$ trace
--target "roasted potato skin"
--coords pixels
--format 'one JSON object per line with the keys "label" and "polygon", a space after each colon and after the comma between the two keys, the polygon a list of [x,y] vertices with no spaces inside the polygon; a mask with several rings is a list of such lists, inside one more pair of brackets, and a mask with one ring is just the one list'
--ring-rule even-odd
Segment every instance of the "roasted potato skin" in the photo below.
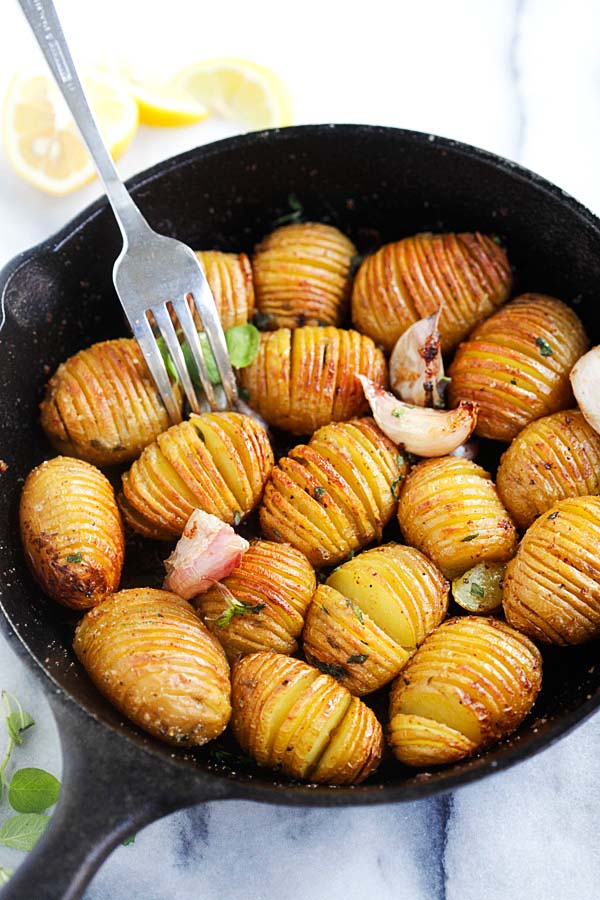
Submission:
{"label": "roasted potato skin", "polygon": [[481,561],[506,562],[515,554],[517,543],[517,534],[514,524],[499,498],[489,473],[473,462],[462,458],[448,456],[424,461],[415,466],[403,484],[398,509],[398,521],[406,542],[421,551],[433,561],[447,578],[454,579]]}
{"label": "roasted potato skin", "polygon": [[543,643],[562,645],[579,644],[600,636],[600,564],[598,553],[600,542],[600,497],[575,497],[561,500],[534,522],[524,536],[515,557],[508,566],[504,577],[503,606],[507,621],[516,628]]}
{"label": "roasted potato skin", "polygon": [[478,403],[478,418],[475,434],[508,443],[533,420],[574,405],[569,378],[570,369],[588,347],[588,341],[581,322],[572,309],[558,299],[544,295],[528,293],[518,297],[477,327],[465,342],[460,345],[448,373],[451,378],[448,391],[450,405],[455,406],[462,400]]}
{"label": "roasted potato skin", "polygon": [[125,521],[137,532],[149,538],[169,540],[180,536],[191,513],[196,507],[214,515],[229,524],[236,524],[251,512],[260,499],[266,479],[273,465],[273,454],[266,431],[255,419],[237,412],[194,414],[189,420],[171,427],[147,447],[122,478],[123,491],[119,499]]}
{"label": "roasted potato skin", "polygon": [[318,587],[308,610],[303,636],[303,648],[307,659],[315,665],[327,665],[339,680],[353,694],[360,696],[378,689],[395,677],[428,634],[444,620],[448,606],[449,584],[436,567],[418,550],[396,544],[388,544],[363,552],[334,570],[325,584]]}
{"label": "roasted potato skin", "polygon": [[252,263],[258,310],[267,328],[294,328],[304,325],[340,325],[344,319],[350,294],[352,262],[357,252],[352,242],[338,228],[322,223],[307,222],[281,226],[266,237],[256,248]]}
{"label": "roasted potato skin", "polygon": [[21,497],[19,514],[22,545],[29,568],[45,592],[54,600],[73,609],[80,610],[95,606],[118,588],[124,559],[124,540],[122,523],[112,487],[103,474],[89,463],[73,458],[59,456],[41,464],[30,473],[26,480]]}
{"label": "roasted potato skin", "polygon": [[511,286],[511,272],[506,255],[500,246],[489,237],[478,233],[444,234],[423,233],[385,245],[364,260],[357,273],[352,291],[352,321],[354,326],[390,352],[398,339],[410,325],[442,308],[439,325],[442,351],[447,352],[453,349],[478,322],[490,315],[508,299]]}
{"label": "roasted potato skin", "polygon": [[[289,655],[296,651],[298,638],[303,628],[305,614],[316,587],[316,576],[313,568],[305,556],[290,545],[257,539],[251,545],[234,571],[220,583],[196,598],[195,605],[204,623],[222,644],[230,663],[249,653],[270,650]],[[246,614],[232,616],[228,622],[219,625],[219,621],[227,612],[231,604],[231,596],[252,610]]]}
{"label": "roasted potato skin", "polygon": [[587,423],[580,410],[572,409],[543,417],[528,425],[513,441],[501,458],[496,481],[499,496],[519,528],[524,532],[539,515],[551,508],[559,500],[569,497],[600,494],[600,435]]}
{"label": "roasted potato skin", "polygon": [[[197,251],[196,255],[204,271],[214,299],[224,331],[238,325],[244,325],[251,319],[254,312],[255,298],[252,268],[249,257],[244,253],[228,253],[217,251]],[[193,301],[190,304],[197,327],[201,329],[201,323]]]}
{"label": "roasted potato skin", "polygon": [[390,698],[389,742],[395,755],[405,765],[426,766],[454,762],[486,747],[512,733],[531,710],[541,686],[541,655],[533,643],[518,631],[500,620],[475,616],[465,616],[447,620],[426,639],[394,682]]}
{"label": "roasted potato skin", "polygon": [[[79,352],[60,365],[48,383],[45,396],[40,406],[42,427],[54,448],[62,454],[77,457],[98,466],[110,466],[135,459],[171,422],[135,339],[118,339],[97,343]],[[173,389],[180,410],[182,405],[182,395],[178,386],[174,384]]]}
{"label": "roasted potato skin", "polygon": [[220,735],[227,725],[231,713],[229,667],[221,646],[204,626],[188,602],[170,592],[145,588],[120,591],[85,615],[75,631],[74,651],[95,685],[121,712],[142,729],[168,743],[187,746],[199,746]]}
{"label": "roasted potato skin", "polygon": [[387,365],[382,352],[376,347],[371,339],[355,331],[335,328],[306,326],[295,330],[283,329],[261,335],[259,353],[254,362],[240,371],[240,384],[248,394],[248,402],[270,425],[295,434],[308,434],[333,421],[343,421],[370,411],[357,375],[362,374],[384,387],[387,383]]}
{"label": "roasted potato skin", "polygon": [[262,765],[278,769],[289,776],[313,782],[343,785],[360,783],[377,768],[383,752],[382,729],[373,712],[328,675],[322,674],[302,661],[274,653],[257,653],[245,657],[234,665],[232,672],[232,728],[239,745]]}
{"label": "roasted potato skin", "polygon": [[274,467],[266,486],[260,510],[260,522],[264,534],[271,540],[289,543],[305,554],[315,567],[338,564],[354,551],[381,537],[383,528],[394,514],[398,488],[407,471],[407,463],[396,447],[377,427],[372,418],[362,418],[343,423],[333,423],[318,430],[307,445],[298,445]]}

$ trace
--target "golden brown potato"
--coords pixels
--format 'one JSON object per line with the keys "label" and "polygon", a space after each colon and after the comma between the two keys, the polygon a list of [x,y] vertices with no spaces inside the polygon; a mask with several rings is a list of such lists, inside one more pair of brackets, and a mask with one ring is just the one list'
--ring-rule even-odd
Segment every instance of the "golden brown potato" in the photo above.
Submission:
{"label": "golden brown potato", "polygon": [[242,748],[256,759],[259,764],[276,768],[290,776],[315,783],[348,784],[361,782],[377,768],[383,752],[383,740],[381,727],[373,712],[332,678],[319,672],[302,661],[274,653],[257,653],[245,657],[232,668],[232,726],[234,735]]}
{"label": "golden brown potato", "polygon": [[273,455],[266,431],[255,419],[237,412],[194,414],[189,420],[170,428],[149,445],[122,478],[123,492],[119,499],[125,520],[134,530],[147,537],[166,540],[180,536],[191,513],[197,508],[214,515],[229,524],[238,524],[256,505],[260,499],[266,479],[273,465]]}
{"label": "golden brown potato", "polygon": [[235,570],[221,582],[196,598],[195,605],[207,627],[218,638],[231,662],[246,654],[266,650],[292,655],[297,648],[297,638],[302,630],[305,614],[316,587],[315,572],[306,557],[290,545],[261,540],[253,541]]}
{"label": "golden brown potato", "polygon": [[54,600],[74,609],[86,609],[99,603],[118,588],[124,559],[124,541],[122,524],[112,487],[102,473],[86,462],[68,457],[57,457],[41,464],[30,473],[24,485],[20,503],[20,525],[22,545],[28,565],[45,592]]}
{"label": "golden brown potato", "polygon": [[297,434],[308,434],[333,421],[342,421],[369,411],[369,406],[357,377],[360,373],[383,387],[387,382],[387,366],[383,354],[369,338],[351,330],[307,326],[293,330],[283,329],[261,335],[259,353],[254,362],[240,372],[241,386],[247,391],[249,404],[272,426]]}
{"label": "golden brown potato", "polygon": [[503,606],[507,620],[515,627],[542,642],[562,645],[579,644],[600,636],[600,559],[598,553],[600,542],[600,497],[576,497],[561,500],[533,523],[524,536],[514,559],[508,566],[504,577]]}
{"label": "golden brown potato", "polygon": [[169,592],[144,588],[120,591],[88,613],[77,627],[74,640],[75,653],[98,689],[125,715],[141,728],[165,742],[187,746],[203,744],[221,734],[228,722],[231,713],[229,667],[222,648],[201,622],[188,602]]}
{"label": "golden brown potato", "polygon": [[394,683],[390,700],[389,740],[395,756],[407,766],[424,766],[451,763],[482,749],[512,733],[531,710],[541,686],[541,655],[533,643],[508,625],[496,619],[466,616],[448,620],[425,640]]}
{"label": "golden brown potato", "polygon": [[[45,397],[41,405],[41,425],[53,446],[61,453],[80,458],[99,466],[115,465],[136,458],[146,446],[172,424],[136,341],[132,339],[119,339],[97,343],[79,352],[60,365],[48,383]],[[179,387],[174,385],[175,395],[180,409],[183,401]]]}
{"label": "golden brown potato", "polygon": [[410,325],[442,308],[439,324],[442,351],[449,352],[468,334],[475,324],[491,314],[508,299],[511,286],[511,272],[504,250],[492,239],[479,233],[445,234],[424,233],[385,245],[362,262],[355,279],[352,295],[352,322],[358,330],[370,336],[388,352],[392,350],[397,340]]}
{"label": "golden brown potato", "polygon": [[568,373],[589,344],[582,325],[576,314],[560,300],[540,294],[523,294],[476,328],[466,341],[460,345],[450,369],[449,401],[453,407],[463,400],[476,402],[479,408],[476,435],[509,442],[529,423],[541,417],[573,405],[573,398]]}
{"label": "golden brown potato", "polygon": [[[246,324],[253,315],[255,301],[252,268],[249,258],[245,253],[227,253],[216,251],[197,251],[196,255],[204,271],[213,296],[224,331],[234,326]],[[190,305],[193,310],[197,327],[201,330],[201,324],[192,300]]]}
{"label": "golden brown potato", "polygon": [[552,507],[558,500],[579,495],[594,495],[600,493],[600,435],[587,423],[580,410],[569,410],[538,419],[529,425],[517,436],[503,455],[497,473],[497,487],[500,498],[520,529],[525,531],[539,515]]}
{"label": "golden brown potato", "polygon": [[298,445],[275,466],[266,485],[260,512],[260,521],[264,533],[269,539],[289,543],[304,553],[314,566],[334,565],[345,559],[350,553],[381,537],[383,528],[393,516],[399,485],[407,470],[407,463],[395,446],[377,427],[372,418],[364,418],[345,423],[334,423],[318,430],[307,445]]}
{"label": "golden brown potato", "polygon": [[509,515],[500,501],[489,473],[473,462],[462,458],[450,456],[424,461],[415,466],[403,484],[398,510],[398,520],[406,542],[422,551],[438,566],[447,578],[455,579],[480,561],[505,562],[514,555],[517,543],[516,529]]}
{"label": "golden brown potato", "polygon": [[325,585],[319,585],[308,611],[303,636],[303,648],[308,662],[334,675],[352,694],[361,695],[374,691],[395,677],[428,634],[441,623],[447,613],[449,584],[432,563],[417,550],[396,544],[387,544],[362,553],[333,571]]}
{"label": "golden brown potato", "polygon": [[327,224],[308,222],[279,227],[262,241],[256,248],[252,263],[257,305],[266,327],[273,328],[285,327],[292,328],[304,325],[340,325],[345,315],[350,291],[352,261],[357,251],[352,242],[336,228]]}

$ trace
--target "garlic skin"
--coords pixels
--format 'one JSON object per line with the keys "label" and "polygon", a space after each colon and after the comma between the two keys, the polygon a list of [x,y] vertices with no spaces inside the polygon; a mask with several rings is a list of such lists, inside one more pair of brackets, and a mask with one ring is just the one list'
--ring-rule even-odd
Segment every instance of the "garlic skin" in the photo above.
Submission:
{"label": "garlic skin", "polygon": [[467,441],[476,426],[477,418],[477,404],[463,400],[456,409],[446,411],[413,406],[400,401],[393,395],[363,376],[358,375],[376,422],[381,430],[395,443],[402,446],[405,450],[416,455],[429,458],[445,456],[451,453]]}
{"label": "garlic skin", "polygon": [[395,394],[408,403],[423,407],[444,408],[444,398],[440,388],[440,380],[444,378],[444,367],[441,350],[439,322],[442,306],[435,313],[414,323],[399,337],[392,352],[389,363],[390,383]]}
{"label": "garlic skin", "polygon": [[571,370],[570,379],[574,395],[585,419],[596,432],[600,433],[600,345],[597,345],[580,357]]}

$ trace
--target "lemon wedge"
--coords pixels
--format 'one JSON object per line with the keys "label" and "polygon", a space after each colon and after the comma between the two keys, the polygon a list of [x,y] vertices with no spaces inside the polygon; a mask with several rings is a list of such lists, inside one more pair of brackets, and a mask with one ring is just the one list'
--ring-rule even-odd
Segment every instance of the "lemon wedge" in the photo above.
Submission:
{"label": "lemon wedge", "polygon": [[109,59],[99,68],[110,75],[114,75],[126,83],[131,94],[138,104],[139,118],[141,124],[159,127],[172,127],[188,125],[201,121],[208,116],[208,109],[174,85],[172,79],[167,80],[155,77],[151,69],[137,66],[133,67],[123,59]]}
{"label": "lemon wedge", "polygon": [[[65,195],[93,180],[95,169],[61,94],[51,78],[44,74],[19,74],[13,78],[4,100],[2,124],[2,139],[9,162],[17,173],[30,183],[52,195]],[[84,85],[104,138],[114,158],[120,157],[131,141],[138,126],[138,108],[125,83],[96,71],[83,78]]]}
{"label": "lemon wedge", "polygon": [[172,79],[173,90],[185,95],[206,107],[212,113],[228,120],[236,121],[246,130],[261,130],[267,128],[291,125],[291,99],[289,91],[280,77],[267,68],[247,60],[231,58],[223,58],[188,65]]}

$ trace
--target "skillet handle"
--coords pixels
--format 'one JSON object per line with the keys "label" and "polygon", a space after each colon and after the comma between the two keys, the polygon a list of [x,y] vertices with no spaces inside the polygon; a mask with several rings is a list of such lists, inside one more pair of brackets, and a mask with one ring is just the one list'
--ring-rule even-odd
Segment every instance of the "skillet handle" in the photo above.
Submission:
{"label": "skillet handle", "polygon": [[59,801],[46,832],[2,890],[2,900],[78,900],[98,868],[116,846],[143,826],[177,809],[224,795],[223,789],[216,788],[197,771],[188,773],[166,763],[164,759],[140,748],[89,717],[64,695],[49,697],[60,732],[63,755],[63,782]]}

